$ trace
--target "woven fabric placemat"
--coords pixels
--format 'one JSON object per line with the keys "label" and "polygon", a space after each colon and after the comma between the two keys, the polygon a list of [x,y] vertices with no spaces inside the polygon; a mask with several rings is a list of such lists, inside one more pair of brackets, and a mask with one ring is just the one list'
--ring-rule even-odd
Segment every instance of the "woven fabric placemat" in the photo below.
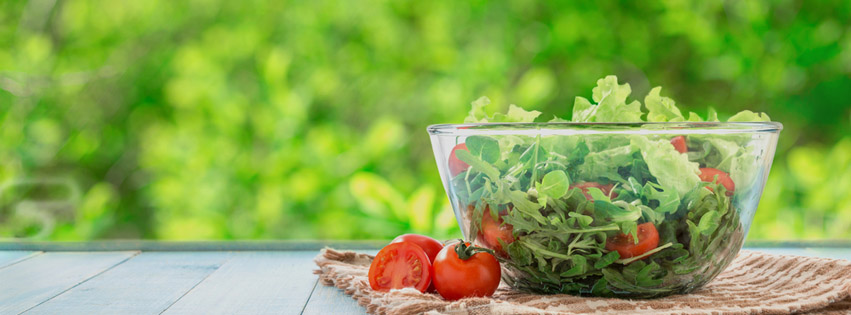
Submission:
{"label": "woven fabric placemat", "polygon": [[336,286],[352,297],[371,314],[587,314],[591,313],[604,314],[774,314],[801,313],[828,314],[851,314],[851,261],[797,256],[774,255],[742,250],[729,267],[705,287],[689,294],[672,296],[650,300],[633,300],[571,296],[567,295],[538,295],[516,292],[502,284],[492,298],[470,298],[452,302],[443,300],[438,294],[425,294],[413,289],[396,290],[388,293],[373,291],[369,285],[367,275],[373,256],[349,251],[342,251],[326,248],[314,259],[319,268],[316,272],[322,284]]}

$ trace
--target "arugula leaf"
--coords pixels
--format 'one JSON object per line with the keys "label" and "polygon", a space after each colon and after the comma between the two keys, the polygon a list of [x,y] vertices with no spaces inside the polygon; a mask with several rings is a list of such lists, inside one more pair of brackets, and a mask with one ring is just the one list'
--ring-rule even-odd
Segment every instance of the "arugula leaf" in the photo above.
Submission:
{"label": "arugula leaf", "polygon": [[587,192],[589,196],[591,196],[593,200],[605,201],[606,202],[611,202],[611,198],[607,195],[602,192],[603,191],[598,188],[594,187],[589,187],[585,188]]}
{"label": "arugula leaf", "polygon": [[608,295],[612,293],[612,291],[608,289],[608,284],[609,284],[605,277],[601,277],[598,281],[594,283],[591,290],[591,294],[595,296],[604,296]]}
{"label": "arugula leaf", "polygon": [[482,136],[469,136],[465,141],[467,147],[472,155],[479,157],[482,161],[493,164],[499,160],[501,155],[499,142],[492,137]]}
{"label": "arugula leaf", "polygon": [[489,177],[494,181],[499,180],[499,176],[500,172],[492,165],[473,155],[467,150],[456,150],[455,153],[457,158],[471,166],[471,168],[483,173]]}
{"label": "arugula leaf", "polygon": [[509,199],[514,206],[515,209],[535,219],[538,223],[543,224],[547,224],[547,219],[542,215],[538,211],[542,206],[528,199],[526,193],[519,191],[511,191],[508,195]]}
{"label": "arugula leaf", "polygon": [[609,202],[601,200],[596,200],[593,202],[594,208],[594,213],[598,218],[607,222],[633,222],[641,217],[641,212],[638,208],[626,209]]}
{"label": "arugula leaf", "polygon": [[579,227],[589,227],[594,220],[592,217],[575,212],[569,212],[568,215],[570,218],[574,218],[576,223],[577,223],[581,226]]}
{"label": "arugula leaf", "polygon": [[639,242],[637,227],[637,222],[633,221],[631,221],[621,222],[620,227],[621,233],[632,236],[635,244],[637,245]]}
{"label": "arugula leaf", "polygon": [[655,200],[659,202],[659,205],[654,209],[658,212],[663,213],[674,213],[678,209],[680,202],[679,196],[675,190],[663,188],[659,185],[648,182],[643,188],[641,194],[650,200]]}
{"label": "arugula leaf", "polygon": [[539,200],[543,199],[546,200],[547,198],[558,199],[564,196],[568,191],[570,183],[568,176],[563,170],[557,170],[548,173],[543,177],[542,182],[535,185],[539,196]]}
{"label": "arugula leaf", "polygon": [[590,267],[585,257],[580,255],[571,256],[572,268],[560,274],[561,277],[573,277],[581,275],[586,273],[589,271]]}
{"label": "arugula leaf", "polygon": [[611,251],[606,254],[599,260],[594,264],[594,268],[599,269],[605,268],[607,266],[613,263],[618,259],[621,257],[617,251]]}
{"label": "arugula leaf", "polygon": [[507,246],[507,251],[512,260],[512,264],[513,263],[519,266],[526,266],[531,264],[533,260],[530,251],[526,247],[522,246],[520,242],[513,242]]}
{"label": "arugula leaf", "polygon": [[699,231],[703,235],[708,236],[715,232],[715,231],[719,226],[719,218],[720,216],[718,212],[713,210],[705,213],[701,217],[697,226]]}
{"label": "arugula leaf", "polygon": [[541,228],[541,224],[535,219],[530,216],[526,215],[520,211],[510,211],[507,215],[502,217],[505,223],[510,224],[513,228],[514,233],[523,233],[521,232],[531,233],[539,231]]}

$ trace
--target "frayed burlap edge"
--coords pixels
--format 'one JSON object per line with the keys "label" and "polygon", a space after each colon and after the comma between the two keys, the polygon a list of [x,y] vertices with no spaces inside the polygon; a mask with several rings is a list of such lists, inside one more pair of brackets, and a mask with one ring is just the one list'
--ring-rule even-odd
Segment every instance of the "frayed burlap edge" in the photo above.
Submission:
{"label": "frayed burlap edge", "polygon": [[[423,294],[413,289],[395,290],[391,292],[377,292],[370,289],[367,278],[368,268],[374,256],[366,254],[325,248],[314,260],[320,269],[315,271],[321,284],[338,287],[353,298],[371,314],[582,314],[595,313],[618,314],[780,314],[810,312],[821,314],[851,314],[851,262],[844,260],[766,254],[743,251],[725,272],[704,288],[688,295],[680,295],[652,300],[632,300],[580,297],[565,295],[534,295],[516,292],[502,286],[492,298],[470,298],[452,302],[444,300],[435,294]],[[783,294],[794,288],[796,294]],[[803,281],[800,287],[796,286],[795,281]]]}

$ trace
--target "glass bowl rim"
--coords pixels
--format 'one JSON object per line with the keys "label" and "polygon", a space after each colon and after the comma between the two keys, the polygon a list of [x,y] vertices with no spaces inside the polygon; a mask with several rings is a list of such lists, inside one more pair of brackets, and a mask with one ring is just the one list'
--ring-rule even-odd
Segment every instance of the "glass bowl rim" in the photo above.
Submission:
{"label": "glass bowl rim", "polygon": [[632,122],[600,123],[550,122],[534,122],[532,123],[474,123],[452,124],[434,124],[427,127],[428,133],[432,135],[461,136],[484,135],[563,135],[586,134],[731,134],[754,133],[778,133],[784,128],[780,122]]}

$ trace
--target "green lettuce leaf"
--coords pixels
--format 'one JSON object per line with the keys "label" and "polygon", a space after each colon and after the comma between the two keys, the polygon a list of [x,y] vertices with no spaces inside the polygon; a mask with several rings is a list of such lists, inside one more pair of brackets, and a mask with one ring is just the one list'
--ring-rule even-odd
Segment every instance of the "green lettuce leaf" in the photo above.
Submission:
{"label": "green lettuce leaf", "polygon": [[503,122],[508,123],[512,122],[527,123],[533,122],[542,113],[539,111],[527,111],[520,107],[512,104],[509,107],[507,113],[495,113],[492,117],[488,117],[484,108],[491,103],[488,98],[483,96],[471,103],[472,107],[464,121],[466,123],[490,123]]}
{"label": "green lettuce leaf", "polygon": [[744,110],[729,118],[727,122],[753,122],[770,121],[770,117],[764,113],[756,113],[749,110]]}
{"label": "green lettuce leaf", "polygon": [[593,106],[586,98],[580,97],[576,97],[574,103],[573,111],[572,122],[592,122],[595,114],[596,106]]}
{"label": "green lettuce leaf", "polygon": [[510,122],[529,123],[533,122],[542,112],[534,110],[530,111],[527,111],[522,108],[515,105],[511,104],[507,113],[506,114],[496,113],[490,122]]}
{"label": "green lettuce leaf", "polygon": [[476,100],[471,103],[472,107],[464,121],[464,123],[474,123],[487,122],[487,115],[484,109],[490,103],[490,99],[484,96],[483,96]]}
{"label": "green lettuce leaf", "polygon": [[592,181],[598,178],[606,178],[613,181],[627,182],[618,172],[619,167],[630,165],[633,161],[633,153],[637,150],[632,145],[625,146],[617,147],[597,152],[592,152],[586,155],[583,164],[579,165],[578,170],[581,178],[587,180]]}
{"label": "green lettuce leaf", "polygon": [[715,109],[710,107],[708,111],[708,115],[706,121],[711,122],[717,122],[719,121],[717,113]]}
{"label": "green lettuce leaf", "polygon": [[651,173],[658,181],[663,188],[675,190],[681,198],[692,189],[700,183],[699,172],[699,164],[689,161],[687,155],[680,153],[671,145],[669,141],[664,139],[656,140],[651,140],[644,136],[633,136],[631,144],[640,149],[642,157],[646,162]]}
{"label": "green lettuce leaf", "polygon": [[697,113],[693,112],[689,112],[688,120],[687,118],[686,121],[691,122],[700,122],[704,121],[702,119]]}
{"label": "green lettuce leaf", "polygon": [[706,139],[720,154],[720,160],[714,165],[706,165],[709,167],[713,167],[722,171],[729,172],[731,168],[731,164],[734,157],[741,152],[740,145],[734,142],[721,139],[717,136],[711,137],[706,137]]}
{"label": "green lettuce leaf", "polygon": [[733,157],[730,164],[729,174],[736,187],[736,191],[742,194],[750,190],[753,186],[753,184],[756,179],[758,170],[760,169],[754,147],[747,147],[742,150],[741,149],[739,154]]}
{"label": "green lettuce leaf", "polygon": [[[642,192],[644,196],[646,196],[648,200],[657,200],[659,203],[655,211],[663,213],[675,213],[680,203],[680,199],[678,193],[672,190],[666,190],[648,181],[645,185]],[[656,189],[661,188],[663,189]]]}
{"label": "green lettuce leaf", "polygon": [[[645,106],[648,110],[647,119],[648,122],[668,122],[666,121],[676,122],[685,120],[679,109],[671,98],[660,96],[661,87],[654,87],[645,98]],[[692,112],[689,117],[689,121],[702,121],[698,115]]]}
{"label": "green lettuce leaf", "polygon": [[592,99],[598,104],[594,105],[586,99],[582,97],[576,97],[573,110],[573,122],[641,122],[643,113],[640,102],[636,101],[627,104],[626,99],[631,93],[631,88],[629,84],[619,85],[616,76],[611,75],[597,81],[597,86],[592,91]]}

